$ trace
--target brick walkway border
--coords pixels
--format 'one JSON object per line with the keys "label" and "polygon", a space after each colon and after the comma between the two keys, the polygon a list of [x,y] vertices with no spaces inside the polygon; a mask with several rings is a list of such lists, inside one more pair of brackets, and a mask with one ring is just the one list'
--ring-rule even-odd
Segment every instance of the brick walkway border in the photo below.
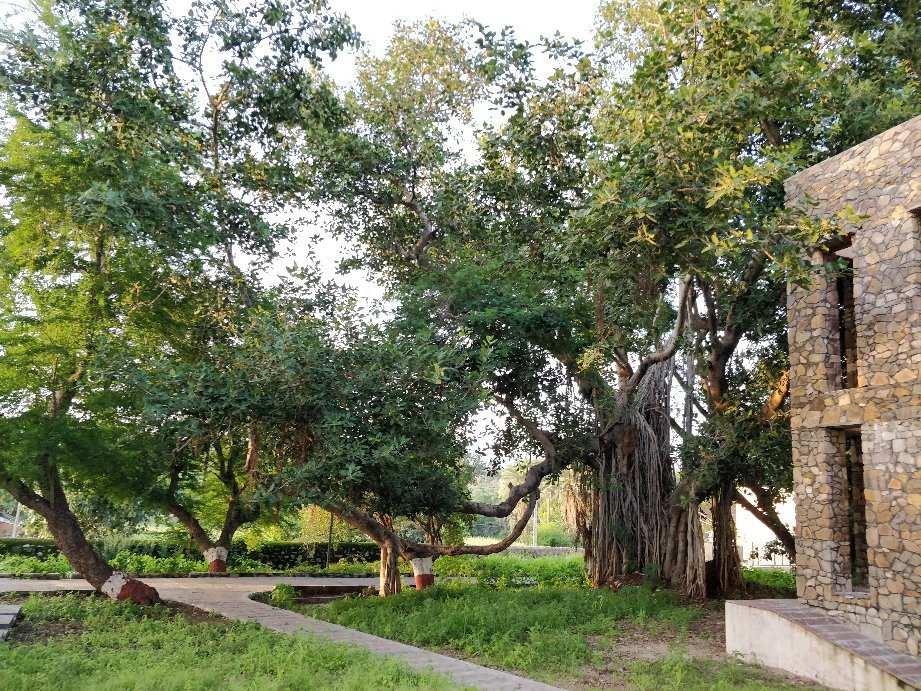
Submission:
{"label": "brick walkway border", "polygon": [[[249,596],[254,593],[271,591],[279,582],[294,585],[337,585],[376,584],[376,579],[288,577],[255,577],[246,579],[206,578],[144,578],[144,582],[156,588],[163,598],[221,614],[228,619],[257,622],[270,629],[287,634],[308,633],[327,640],[356,646],[378,654],[399,658],[413,669],[439,673],[464,686],[497,691],[518,690],[553,691],[554,687],[521,677],[308,617],[252,600]],[[0,579],[0,592],[48,592],[66,590],[88,591],[93,589],[86,581],[69,579],[54,580]]]}
{"label": "brick walkway border", "polygon": [[854,626],[843,623],[829,616],[822,611],[796,600],[777,599],[731,601],[733,604],[771,612],[789,621],[796,623],[815,635],[867,661],[870,665],[887,673],[907,684],[909,688],[921,689],[921,660],[895,650],[862,634]]}

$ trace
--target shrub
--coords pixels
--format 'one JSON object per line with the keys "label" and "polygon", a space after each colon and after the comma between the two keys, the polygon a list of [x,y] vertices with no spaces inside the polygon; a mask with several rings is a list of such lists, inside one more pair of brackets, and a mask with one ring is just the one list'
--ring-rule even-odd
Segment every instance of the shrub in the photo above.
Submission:
{"label": "shrub", "polygon": [[743,568],[743,575],[746,582],[786,592],[791,591],[795,592],[796,588],[795,573],[788,570],[767,568],[762,569],[750,568]]}
{"label": "shrub", "polygon": [[[250,551],[248,557],[264,563],[275,569],[288,570],[304,564],[322,567],[326,564],[327,544],[322,543],[279,542],[267,542]],[[374,542],[341,542],[333,544],[332,561],[370,562],[379,559],[380,549]]]}
{"label": "shrub", "polygon": [[32,556],[21,556],[15,555],[0,557],[0,573],[20,574],[35,573],[51,574],[55,573],[65,576],[74,571],[69,562],[63,555],[56,554],[43,558]]}
{"label": "shrub", "polygon": [[557,522],[538,524],[537,539],[539,546],[562,547],[567,547],[574,546],[574,539],[571,533],[567,530],[565,526]]}
{"label": "shrub", "polygon": [[476,578],[480,585],[493,588],[504,588],[536,585],[542,587],[571,586],[583,585],[587,582],[583,556],[577,554],[564,556],[534,557],[507,555],[492,555],[484,557],[469,556],[441,557],[434,562],[434,573],[439,576],[469,577]]}
{"label": "shrub", "polygon": [[119,553],[109,561],[112,567],[121,571],[140,574],[151,573],[188,574],[192,572],[208,571],[208,565],[201,556],[197,560],[188,558],[180,554],[176,554],[166,557],[157,557],[144,554],[138,554],[125,551]]}
{"label": "shrub", "polygon": [[0,538],[0,556],[13,555],[43,558],[58,555],[59,551],[54,541],[49,539],[23,538]]}
{"label": "shrub", "polygon": [[293,586],[281,583],[275,586],[269,596],[270,603],[274,606],[284,608],[290,608],[295,602],[296,592]]}

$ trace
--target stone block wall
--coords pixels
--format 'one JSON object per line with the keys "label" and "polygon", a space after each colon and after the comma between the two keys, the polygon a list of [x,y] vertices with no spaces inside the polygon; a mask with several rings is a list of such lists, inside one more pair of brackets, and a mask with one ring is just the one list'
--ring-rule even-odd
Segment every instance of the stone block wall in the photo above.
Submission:
{"label": "stone block wall", "polygon": [[[900,125],[790,178],[786,184],[788,206],[798,206],[815,218],[830,217],[850,205],[864,218],[850,229],[851,247],[839,255],[853,260],[853,314],[856,333],[856,377],[848,376],[850,389],[842,381],[840,302],[835,279],[816,277],[808,288],[790,286],[788,301],[794,479],[797,510],[797,588],[800,599],[851,622],[893,648],[918,656],[921,645],[921,219],[921,116]],[[851,555],[849,488],[845,447],[847,436],[860,438],[865,525],[865,554]],[[866,588],[853,586],[850,566],[856,558],[865,562]],[[817,252],[812,261],[822,263],[834,258]]]}

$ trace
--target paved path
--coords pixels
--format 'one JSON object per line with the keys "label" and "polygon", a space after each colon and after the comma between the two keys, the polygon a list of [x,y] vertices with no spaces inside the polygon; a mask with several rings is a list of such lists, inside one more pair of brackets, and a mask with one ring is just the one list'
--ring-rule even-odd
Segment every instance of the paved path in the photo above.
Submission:
{"label": "paved path", "polygon": [[[449,677],[459,684],[490,690],[530,689],[552,691],[555,687],[475,664],[308,617],[251,600],[249,594],[268,591],[280,582],[298,585],[373,585],[377,579],[289,577],[225,577],[221,578],[144,578],[144,582],[156,588],[162,598],[184,603],[205,610],[217,612],[230,619],[257,622],[273,630],[288,634],[306,632],[331,641],[346,643],[367,649],[374,653],[400,658],[414,669],[431,670]],[[93,590],[86,581],[68,579],[56,580],[0,579],[0,591],[47,592],[62,590]]]}

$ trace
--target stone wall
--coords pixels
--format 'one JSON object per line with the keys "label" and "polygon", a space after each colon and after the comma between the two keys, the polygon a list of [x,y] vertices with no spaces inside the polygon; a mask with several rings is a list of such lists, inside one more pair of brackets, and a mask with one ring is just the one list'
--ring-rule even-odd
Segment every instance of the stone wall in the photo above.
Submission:
{"label": "stone wall", "polygon": [[[829,218],[849,205],[865,218],[847,230],[852,234],[850,247],[833,256],[816,252],[814,264],[844,256],[853,262],[853,316],[856,329],[856,377],[842,378],[842,342],[843,314],[836,278],[816,278],[808,288],[790,286],[788,301],[794,476],[797,510],[797,588],[800,599],[859,625],[862,630],[896,649],[918,656],[921,643],[921,221],[921,116],[900,125],[790,178],[786,184],[788,205],[801,208],[815,218]],[[851,555],[849,487],[845,446],[848,437],[859,438],[863,465],[866,554]],[[866,589],[854,587],[850,566],[855,561],[866,560]]]}

